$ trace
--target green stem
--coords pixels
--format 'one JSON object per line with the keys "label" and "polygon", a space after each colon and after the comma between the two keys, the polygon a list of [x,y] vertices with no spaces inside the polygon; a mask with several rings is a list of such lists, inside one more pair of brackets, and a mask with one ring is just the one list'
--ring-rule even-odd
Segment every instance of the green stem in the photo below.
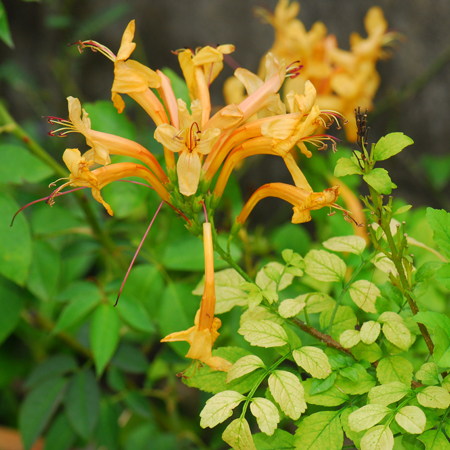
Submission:
{"label": "green stem", "polygon": [[[51,168],[52,168],[58,177],[67,178],[68,174],[67,170],[60,164],[43,148],[22,129],[9,113],[0,100],[0,123],[4,123],[4,130],[14,135],[19,140],[25,144],[32,153]],[[114,242],[111,239],[103,230],[100,226],[96,217],[84,193],[77,191],[74,194],[78,203],[83,211],[86,218],[96,237],[113,257],[117,260],[116,249]]]}

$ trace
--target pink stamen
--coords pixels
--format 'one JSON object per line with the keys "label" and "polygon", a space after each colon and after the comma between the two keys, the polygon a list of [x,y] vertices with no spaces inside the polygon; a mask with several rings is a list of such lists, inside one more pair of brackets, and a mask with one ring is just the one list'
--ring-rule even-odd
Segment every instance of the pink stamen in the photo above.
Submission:
{"label": "pink stamen", "polygon": [[300,65],[300,61],[294,61],[294,62],[288,65],[286,69],[286,77],[295,78],[300,75],[301,71],[301,69],[304,67],[301,63]]}
{"label": "pink stamen", "polygon": [[159,206],[144,235],[139,245],[130,265],[128,269],[120,289],[115,303],[114,308],[118,303],[120,296],[132,267],[143,244],[161,208],[164,202],[165,201],[162,201]]}

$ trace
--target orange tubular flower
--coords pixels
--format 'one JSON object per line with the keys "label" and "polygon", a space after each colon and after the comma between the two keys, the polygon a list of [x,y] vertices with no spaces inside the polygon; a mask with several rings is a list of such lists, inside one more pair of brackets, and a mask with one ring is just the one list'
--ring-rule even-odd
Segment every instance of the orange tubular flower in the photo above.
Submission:
{"label": "orange tubular flower", "polygon": [[160,342],[169,342],[186,341],[191,345],[186,357],[196,360],[206,364],[213,370],[228,372],[232,364],[223,358],[212,356],[212,347],[214,343],[219,335],[217,331],[221,325],[221,319],[214,317],[215,307],[214,263],[212,235],[210,223],[203,223],[203,232],[205,263],[205,286],[200,308],[195,317],[194,326],[185,331],[171,333]]}
{"label": "orange tubular flower", "polygon": [[248,201],[237,218],[236,221],[238,227],[242,226],[257,203],[261,200],[267,197],[278,197],[294,205],[293,212],[292,223],[298,224],[310,221],[311,219],[310,211],[326,207],[337,207],[334,203],[337,199],[339,195],[339,186],[335,186],[318,193],[313,192],[297,187],[281,183],[270,183],[259,188]]}

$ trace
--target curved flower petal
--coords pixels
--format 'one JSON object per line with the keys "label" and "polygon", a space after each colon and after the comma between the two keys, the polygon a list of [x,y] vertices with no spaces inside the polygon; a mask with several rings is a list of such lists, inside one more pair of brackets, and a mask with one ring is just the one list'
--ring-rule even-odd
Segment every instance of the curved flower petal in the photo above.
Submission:
{"label": "curved flower petal", "polygon": [[123,34],[122,38],[121,45],[118,52],[117,59],[119,61],[124,61],[129,58],[131,54],[134,50],[136,46],[136,44],[132,42],[134,38],[135,32],[135,20],[129,21],[129,23]]}
{"label": "curved flower petal", "polygon": [[195,152],[182,151],[180,154],[177,164],[177,170],[180,193],[186,196],[194,195],[197,190],[199,182],[201,170],[201,162],[198,154]]}
{"label": "curved flower petal", "polygon": [[213,146],[217,139],[221,133],[221,130],[217,128],[210,128],[205,130],[201,134],[201,138],[197,143],[195,147],[195,151],[205,155],[211,152]]}
{"label": "curved flower petal", "polygon": [[167,124],[162,124],[156,128],[154,135],[155,140],[159,142],[166,148],[176,153],[181,152],[187,149],[185,143],[185,130],[179,131],[171,125]]}

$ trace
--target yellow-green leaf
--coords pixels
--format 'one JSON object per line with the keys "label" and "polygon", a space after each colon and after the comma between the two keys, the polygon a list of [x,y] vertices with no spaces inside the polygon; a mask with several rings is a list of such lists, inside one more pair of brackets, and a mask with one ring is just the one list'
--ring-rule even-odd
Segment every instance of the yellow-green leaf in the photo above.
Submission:
{"label": "yellow-green leaf", "polygon": [[299,302],[298,298],[294,298],[296,299],[287,299],[281,302],[279,308],[279,313],[282,317],[287,318],[295,316],[301,311],[302,311],[306,304],[305,302],[301,300]]}
{"label": "yellow-green leaf", "polygon": [[296,362],[301,367],[315,378],[323,379],[327,377],[331,372],[331,366],[328,359],[327,355],[322,351],[324,350],[314,347],[306,346],[299,349],[294,350],[293,355]]}
{"label": "yellow-green leaf", "polygon": [[361,237],[353,235],[348,236],[334,237],[323,242],[323,246],[329,250],[337,252],[346,252],[353,253],[358,255],[362,254],[366,246],[366,241]]}
{"label": "yellow-green leaf", "polygon": [[208,427],[212,428],[221,423],[231,416],[234,408],[239,405],[239,403],[245,399],[243,395],[235,391],[227,390],[217,394],[208,400],[200,414],[201,420],[200,424],[202,428]]}
{"label": "yellow-green leaf", "polygon": [[395,416],[395,419],[402,428],[409,433],[416,434],[420,434],[424,432],[426,423],[426,417],[424,413],[421,409],[416,406],[406,406],[401,408]]}
{"label": "yellow-green leaf", "polygon": [[382,331],[386,338],[393,344],[403,350],[407,351],[411,344],[411,334],[409,330],[403,323],[399,322],[387,322],[383,324]]}
{"label": "yellow-green leaf", "polygon": [[381,326],[378,322],[372,321],[366,321],[362,326],[360,331],[360,335],[361,341],[365,344],[369,345],[376,341],[378,337],[380,332]]}
{"label": "yellow-green leaf", "polygon": [[270,376],[268,382],[269,388],[272,395],[275,400],[279,405],[282,411],[288,416],[294,420],[297,420],[306,409],[305,394],[304,389],[298,378],[293,374],[287,371],[275,370]]}
{"label": "yellow-green leaf", "polygon": [[402,382],[397,381],[386,384],[374,387],[370,391],[368,395],[369,400],[371,404],[389,405],[402,399],[406,395],[410,392],[410,388]]}
{"label": "yellow-green leaf", "polygon": [[266,348],[282,346],[288,343],[288,338],[283,328],[279,325],[268,320],[251,320],[245,322],[238,331],[239,334],[243,335],[245,339],[253,345]]}
{"label": "yellow-green leaf", "polygon": [[349,291],[351,297],[355,304],[363,310],[363,311],[371,313],[377,313],[375,306],[376,299],[381,296],[380,290],[372,283],[366,280],[360,280],[355,282],[350,286]]}
{"label": "yellow-green leaf", "polygon": [[280,420],[280,418],[277,407],[270,401],[264,398],[253,398],[250,407],[252,414],[256,417],[258,425],[261,431],[268,435],[272,435],[277,427]]}
{"label": "yellow-green leaf", "polygon": [[450,407],[450,396],[449,392],[445,389],[441,387],[437,386],[428,386],[418,394],[417,397],[418,402],[423,406],[431,408],[439,408],[441,409]]}
{"label": "yellow-green leaf", "polygon": [[256,283],[261,289],[266,290],[264,289],[275,290],[277,287],[277,285],[273,279],[269,278],[265,270],[269,269],[270,271],[278,273],[281,278],[278,284],[278,290],[283,290],[292,283],[294,276],[288,273],[284,273],[282,277],[281,276],[284,270],[285,266],[277,262],[271,262],[265,266],[257,273],[256,278]]}
{"label": "yellow-green leaf", "polygon": [[259,368],[266,368],[262,360],[258,357],[254,355],[249,355],[241,358],[237,361],[233,365],[229,370],[227,377],[227,383],[229,383],[233,380],[243,376],[254,371]]}
{"label": "yellow-green leaf", "polygon": [[346,330],[340,335],[339,340],[341,344],[344,348],[350,348],[356,346],[360,341],[361,340],[360,333],[358,330]]}
{"label": "yellow-green leaf", "polygon": [[361,441],[361,450],[392,450],[394,445],[394,439],[393,434],[388,425],[378,425],[368,430],[364,436]]}
{"label": "yellow-green leaf", "polygon": [[253,441],[253,440],[248,422],[245,419],[239,418],[230,423],[222,435],[222,439],[228,444],[235,450],[257,450]]}
{"label": "yellow-green leaf", "polygon": [[346,269],[346,265],[342,259],[335,255],[323,250],[311,250],[305,257],[306,269],[306,273],[317,280],[327,282],[340,282],[344,277]]}
{"label": "yellow-green leaf", "polygon": [[391,412],[391,409],[386,406],[378,404],[370,404],[366,405],[350,414],[348,420],[349,426],[353,431],[358,432],[368,429],[379,423],[387,414]]}
{"label": "yellow-green leaf", "polygon": [[406,385],[410,385],[412,380],[413,367],[410,361],[400,356],[390,356],[380,360],[377,367],[377,376],[381,384],[385,384],[397,381],[404,383]]}

